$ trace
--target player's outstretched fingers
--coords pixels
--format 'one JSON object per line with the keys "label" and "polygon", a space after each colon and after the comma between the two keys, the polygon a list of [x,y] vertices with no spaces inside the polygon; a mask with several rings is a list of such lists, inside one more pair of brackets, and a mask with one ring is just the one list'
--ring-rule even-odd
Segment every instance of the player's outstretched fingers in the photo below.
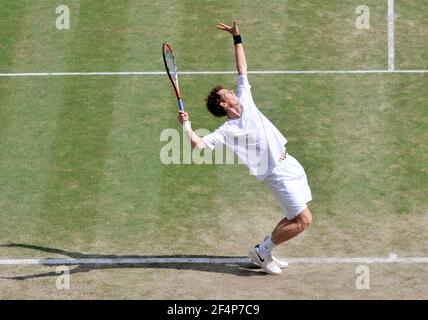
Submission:
{"label": "player's outstretched fingers", "polygon": [[219,23],[216,27],[221,30],[228,31],[232,28],[231,27],[223,23]]}

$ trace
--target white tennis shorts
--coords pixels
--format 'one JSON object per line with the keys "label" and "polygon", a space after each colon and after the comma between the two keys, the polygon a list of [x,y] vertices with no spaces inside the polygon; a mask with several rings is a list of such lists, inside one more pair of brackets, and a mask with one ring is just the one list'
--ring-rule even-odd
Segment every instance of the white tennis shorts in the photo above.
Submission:
{"label": "white tennis shorts", "polygon": [[292,220],[307,207],[307,203],[312,200],[311,192],[304,169],[296,159],[287,153],[285,160],[280,160],[276,166],[268,176],[264,180],[267,184],[269,188],[275,195],[279,202],[283,212],[287,219]]}

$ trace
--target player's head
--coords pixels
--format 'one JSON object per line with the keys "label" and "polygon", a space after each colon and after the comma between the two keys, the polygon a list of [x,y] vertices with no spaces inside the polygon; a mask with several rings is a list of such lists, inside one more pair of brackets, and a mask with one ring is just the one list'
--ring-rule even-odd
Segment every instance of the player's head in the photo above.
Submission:
{"label": "player's head", "polygon": [[227,115],[227,110],[234,107],[237,104],[239,104],[239,98],[234,94],[233,90],[227,90],[221,86],[217,86],[213,88],[206,99],[206,104],[208,109],[214,116],[218,117],[222,117]]}

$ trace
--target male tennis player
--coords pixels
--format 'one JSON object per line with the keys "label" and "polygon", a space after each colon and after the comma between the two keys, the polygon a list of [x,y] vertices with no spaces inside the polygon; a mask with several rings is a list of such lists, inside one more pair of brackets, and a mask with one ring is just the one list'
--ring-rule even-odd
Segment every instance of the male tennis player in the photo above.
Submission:
{"label": "male tennis player", "polygon": [[227,121],[212,133],[202,138],[196,135],[191,128],[188,113],[179,110],[178,118],[190,141],[193,148],[201,149],[206,148],[213,150],[217,145],[228,145],[248,167],[253,175],[261,181],[265,181],[272,192],[276,195],[285,216],[277,225],[271,234],[262,241],[250,249],[249,255],[253,261],[270,274],[281,274],[281,268],[286,267],[287,263],[272,254],[273,248],[303,232],[312,223],[312,216],[306,204],[312,199],[305,171],[296,159],[286,152],[285,147],[287,140],[271,122],[259,111],[252,98],[251,87],[247,78],[247,66],[241,37],[235,20],[232,27],[222,23],[217,25],[218,29],[228,32],[233,36],[238,77],[237,84],[237,94],[220,86],[213,88],[206,100],[207,108],[215,116],[220,117],[227,116]]}

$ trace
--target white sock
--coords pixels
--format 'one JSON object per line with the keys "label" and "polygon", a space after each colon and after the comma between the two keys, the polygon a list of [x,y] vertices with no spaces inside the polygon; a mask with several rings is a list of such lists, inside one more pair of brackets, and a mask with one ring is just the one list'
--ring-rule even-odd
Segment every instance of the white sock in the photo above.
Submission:
{"label": "white sock", "polygon": [[271,235],[268,238],[259,244],[259,251],[261,255],[265,256],[269,254],[274,248],[276,245],[272,242]]}

